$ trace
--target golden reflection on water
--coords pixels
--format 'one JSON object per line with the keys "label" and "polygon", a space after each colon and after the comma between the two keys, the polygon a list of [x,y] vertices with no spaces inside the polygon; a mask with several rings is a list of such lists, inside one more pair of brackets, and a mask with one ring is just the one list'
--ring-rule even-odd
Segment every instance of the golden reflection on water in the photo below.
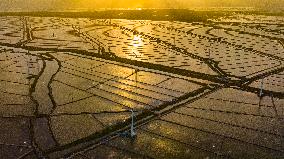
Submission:
{"label": "golden reflection on water", "polygon": [[142,39],[141,35],[134,35],[133,40],[133,46],[136,48],[143,46],[143,37]]}
{"label": "golden reflection on water", "polygon": [[138,50],[144,48],[144,44],[143,39],[141,36],[142,35],[134,35],[133,38],[132,42],[130,43],[129,47],[131,51],[134,55],[136,57],[141,57],[144,55]]}

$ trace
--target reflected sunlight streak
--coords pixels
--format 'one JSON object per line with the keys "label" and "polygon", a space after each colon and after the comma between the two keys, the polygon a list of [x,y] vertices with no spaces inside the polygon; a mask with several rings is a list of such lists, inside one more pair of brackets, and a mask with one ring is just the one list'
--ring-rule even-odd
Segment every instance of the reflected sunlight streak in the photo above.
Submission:
{"label": "reflected sunlight streak", "polygon": [[143,56],[143,54],[139,52],[140,51],[138,50],[144,46],[143,37],[142,39],[141,35],[134,35],[133,38],[132,42],[130,44],[130,46],[129,46],[135,56],[141,56],[139,57]]}

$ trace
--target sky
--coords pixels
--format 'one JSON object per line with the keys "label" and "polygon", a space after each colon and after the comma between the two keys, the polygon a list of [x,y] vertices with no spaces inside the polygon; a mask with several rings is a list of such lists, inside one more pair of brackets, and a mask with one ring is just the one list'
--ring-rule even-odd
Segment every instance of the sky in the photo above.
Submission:
{"label": "sky", "polygon": [[183,8],[206,7],[250,7],[271,8],[284,7],[284,0],[0,0],[0,11],[54,11],[77,10],[90,10],[104,8]]}

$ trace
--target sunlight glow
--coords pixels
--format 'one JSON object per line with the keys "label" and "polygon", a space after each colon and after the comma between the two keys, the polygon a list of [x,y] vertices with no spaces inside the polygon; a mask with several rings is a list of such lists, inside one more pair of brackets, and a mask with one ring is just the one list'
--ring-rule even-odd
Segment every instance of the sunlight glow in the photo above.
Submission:
{"label": "sunlight glow", "polygon": [[0,5],[0,11],[71,11],[87,11],[101,9],[116,9],[120,8],[127,9],[137,9],[139,10],[145,8],[175,8],[179,9],[184,8],[192,8],[223,7],[251,7],[270,8],[274,8],[283,7],[283,0],[103,0],[105,1],[97,0],[3,0],[1,1]]}
{"label": "sunlight glow", "polygon": [[140,36],[142,35],[133,35],[133,39],[130,43],[129,48],[133,54],[134,59],[135,58],[144,56],[142,55],[144,54],[139,51],[144,45],[144,42],[142,37]]}
{"label": "sunlight glow", "polygon": [[134,35],[132,45],[136,48],[144,46],[143,45],[143,37],[142,39],[141,35]]}

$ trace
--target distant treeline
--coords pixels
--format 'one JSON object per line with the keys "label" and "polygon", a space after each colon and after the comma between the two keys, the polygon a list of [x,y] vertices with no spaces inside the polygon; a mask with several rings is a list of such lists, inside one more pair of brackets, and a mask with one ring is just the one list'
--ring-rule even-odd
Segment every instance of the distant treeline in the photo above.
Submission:
{"label": "distant treeline", "polygon": [[284,16],[284,12],[273,13],[269,13],[258,11],[201,11],[196,11],[185,9],[146,9],[144,10],[109,10],[103,11],[81,12],[4,12],[0,13],[0,16],[25,16],[48,17],[55,17],[78,18],[82,18],[105,19],[120,19],[143,20],[160,20],[173,21],[194,22],[202,22],[212,18],[229,15],[234,13],[251,14],[262,14],[267,15]]}

